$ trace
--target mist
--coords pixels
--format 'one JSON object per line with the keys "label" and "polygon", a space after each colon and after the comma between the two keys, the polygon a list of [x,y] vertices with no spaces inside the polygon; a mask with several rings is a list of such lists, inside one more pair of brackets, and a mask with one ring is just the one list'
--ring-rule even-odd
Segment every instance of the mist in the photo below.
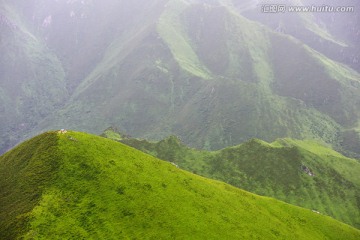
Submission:
{"label": "mist", "polygon": [[[322,140],[345,152],[349,150],[354,151],[358,143],[359,99],[359,18],[357,1],[341,2],[342,6],[353,6],[353,12],[288,12],[289,7],[329,5],[328,1],[288,1],[284,2],[250,1],[239,3],[235,1],[114,1],[3,1],[1,5],[1,60],[2,118],[2,152],[12,147],[15,143],[44,130],[64,127],[99,133],[110,126],[115,126],[135,136],[159,139],[172,134],[180,136],[186,143],[200,148],[215,149],[240,143],[254,137],[270,141],[279,137],[313,138]],[[286,102],[284,109],[304,109],[307,121],[297,111],[287,114],[279,106]],[[311,126],[322,126],[321,133],[314,132]],[[289,99],[272,101],[270,96],[274,94],[278,97]],[[298,99],[299,103],[291,103],[290,99]],[[341,146],[343,142],[350,142],[349,146]],[[300,122],[295,128],[293,121]],[[270,123],[261,119],[272,119]]]}

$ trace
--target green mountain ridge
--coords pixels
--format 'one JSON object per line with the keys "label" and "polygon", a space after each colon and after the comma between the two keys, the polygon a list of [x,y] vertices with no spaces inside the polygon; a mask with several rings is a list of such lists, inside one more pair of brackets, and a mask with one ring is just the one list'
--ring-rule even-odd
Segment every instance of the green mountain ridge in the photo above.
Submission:
{"label": "green mountain ridge", "polygon": [[345,157],[330,148],[313,141],[286,139],[279,139],[270,144],[260,140],[254,139],[237,146],[231,147],[216,151],[207,151],[190,148],[183,144],[178,138],[173,136],[157,142],[151,142],[123,136],[116,129],[110,128],[102,135],[126,144],[156,157],[173,163],[184,169],[209,178],[220,180],[240,188],[260,195],[273,197],[292,204],[310,209],[313,209],[359,228],[360,224],[360,201],[359,197],[360,191],[360,163],[356,160]]}
{"label": "green mountain ridge", "polygon": [[[1,51],[13,55],[14,63],[21,57],[25,63],[31,62],[34,66],[17,67],[9,66],[4,57],[0,80],[1,106],[9,110],[2,114],[0,134],[3,140],[0,146],[0,152],[4,152],[17,142],[47,129],[68,128],[100,134],[102,130],[112,125],[125,130],[133,136],[159,140],[173,134],[181,137],[186,143],[193,147],[214,150],[239,144],[255,137],[270,142],[278,138],[314,139],[332,145],[336,150],[358,158],[360,142],[358,126],[360,110],[360,74],[353,69],[328,57],[329,53],[313,44],[304,45],[305,38],[289,32],[279,32],[271,26],[262,25],[263,20],[249,13],[255,6],[248,1],[241,5],[231,1],[208,1],[204,2],[175,0],[151,1],[119,1],[107,0],[100,3],[89,1],[57,1],[50,7],[46,1],[28,1],[26,5],[19,1],[1,1],[1,13],[24,33],[32,35],[20,44],[13,35],[20,31],[8,27],[3,17],[1,28]],[[308,21],[295,21],[299,27],[296,33],[308,35],[308,28],[324,28],[309,15]],[[6,85],[10,84],[13,89],[23,89],[25,82],[33,82],[34,90],[21,92],[13,96],[17,100],[9,101]],[[32,51],[37,53],[36,58],[22,58],[14,49],[26,49],[33,45]],[[17,108],[16,115],[9,111],[21,101],[32,103],[35,107]],[[325,36],[335,41],[340,27],[331,23],[334,31]],[[344,40],[349,49],[355,46],[350,35]],[[13,69],[25,74],[17,76]],[[19,83],[8,79],[22,79]],[[10,41],[15,48],[7,47]],[[49,73],[54,80],[49,83]],[[28,98],[36,95],[36,101]],[[298,15],[294,13],[292,17],[296,19]],[[48,75],[40,72],[48,70]]]}
{"label": "green mountain ridge", "polygon": [[0,157],[0,237],[4,239],[121,239],[125,238],[138,239],[255,239],[357,239],[360,235],[358,230],[325,216],[269,198],[258,196],[217,181],[207,179],[190,173],[115,141],[84,133],[55,131],[42,134],[23,143]]}

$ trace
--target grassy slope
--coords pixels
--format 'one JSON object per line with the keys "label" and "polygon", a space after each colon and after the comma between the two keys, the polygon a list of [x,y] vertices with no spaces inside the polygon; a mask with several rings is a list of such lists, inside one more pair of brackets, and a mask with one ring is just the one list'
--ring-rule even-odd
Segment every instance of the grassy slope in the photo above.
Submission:
{"label": "grassy slope", "polygon": [[207,68],[202,63],[198,58],[198,56],[195,52],[188,39],[186,33],[183,32],[183,25],[180,20],[180,17],[185,10],[189,6],[186,2],[182,0],[170,0],[166,5],[166,9],[159,18],[159,22],[157,26],[157,30],[160,36],[167,44],[171,50],[173,56],[182,68],[187,71],[194,75],[204,79],[208,79],[211,78],[211,74]]}
{"label": "grassy slope", "polygon": [[[49,132],[28,141],[0,157],[1,191],[1,228],[0,237],[7,239],[23,236],[27,239],[121,239],[125,238],[138,239],[174,239],[255,239],[357,239],[360,235],[358,230],[327,217],[265,197],[258,196],[216,181],[196,176],[120,143],[83,133],[71,132],[64,134]],[[25,191],[30,195],[24,195],[20,193]]]}
{"label": "grassy slope", "polygon": [[[317,210],[324,214],[328,215],[359,228],[360,210],[359,200],[360,186],[360,165],[358,161],[347,158],[336,152],[313,141],[303,141],[287,139],[278,140],[271,144],[258,140],[252,140],[241,145],[213,152],[196,150],[186,147],[175,137],[170,137],[158,142],[151,142],[129,138],[123,138],[122,142],[164,160],[173,162],[182,168],[207,177],[224,181],[233,185],[258,194],[274,197],[295,205]],[[301,167],[306,166],[316,176],[309,176]]]}
{"label": "grassy slope", "polygon": [[32,139],[18,146],[6,154],[0,157],[0,176],[2,180],[0,182],[0,200],[1,204],[0,219],[1,228],[0,239],[15,239],[18,234],[23,233],[26,226],[26,221],[28,217],[27,213],[31,212],[34,207],[39,203],[44,189],[54,177],[59,166],[60,162],[59,150],[57,146],[58,138],[56,134],[48,133]]}

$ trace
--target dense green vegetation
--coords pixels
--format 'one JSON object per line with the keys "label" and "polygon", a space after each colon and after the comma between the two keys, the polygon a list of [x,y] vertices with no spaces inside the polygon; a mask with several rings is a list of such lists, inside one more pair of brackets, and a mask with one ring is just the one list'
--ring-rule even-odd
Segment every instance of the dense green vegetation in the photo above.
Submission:
{"label": "dense green vegetation", "polygon": [[280,139],[270,144],[263,141],[254,139],[238,146],[212,152],[193,149],[186,146],[177,138],[173,136],[158,142],[152,142],[130,138],[122,138],[120,141],[161,159],[175,163],[181,168],[211,178],[220,180],[241,188],[261,195],[274,197],[292,204],[318,211],[359,228],[360,224],[360,207],[359,203],[360,185],[360,163],[356,160],[347,158],[331,149],[313,141],[305,141],[286,139]]}
{"label": "dense green vegetation", "polygon": [[66,133],[52,132],[45,133],[20,145],[0,158],[0,238],[5,239],[153,239],[321,239],[359,239],[360,231],[328,217],[269,198],[258,196],[217,181],[207,179],[190,173],[115,141],[83,133],[70,131]]}

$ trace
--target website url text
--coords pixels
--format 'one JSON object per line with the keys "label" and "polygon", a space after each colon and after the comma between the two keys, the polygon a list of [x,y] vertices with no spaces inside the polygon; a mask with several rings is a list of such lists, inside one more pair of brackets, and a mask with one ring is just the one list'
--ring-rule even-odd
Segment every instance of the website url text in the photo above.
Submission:
{"label": "website url text", "polygon": [[291,12],[295,13],[306,12],[327,13],[348,13],[356,11],[354,6],[336,6],[324,5],[318,6],[314,5],[308,6],[289,6],[282,4],[265,4],[261,6],[261,11],[264,13],[280,13]]}

